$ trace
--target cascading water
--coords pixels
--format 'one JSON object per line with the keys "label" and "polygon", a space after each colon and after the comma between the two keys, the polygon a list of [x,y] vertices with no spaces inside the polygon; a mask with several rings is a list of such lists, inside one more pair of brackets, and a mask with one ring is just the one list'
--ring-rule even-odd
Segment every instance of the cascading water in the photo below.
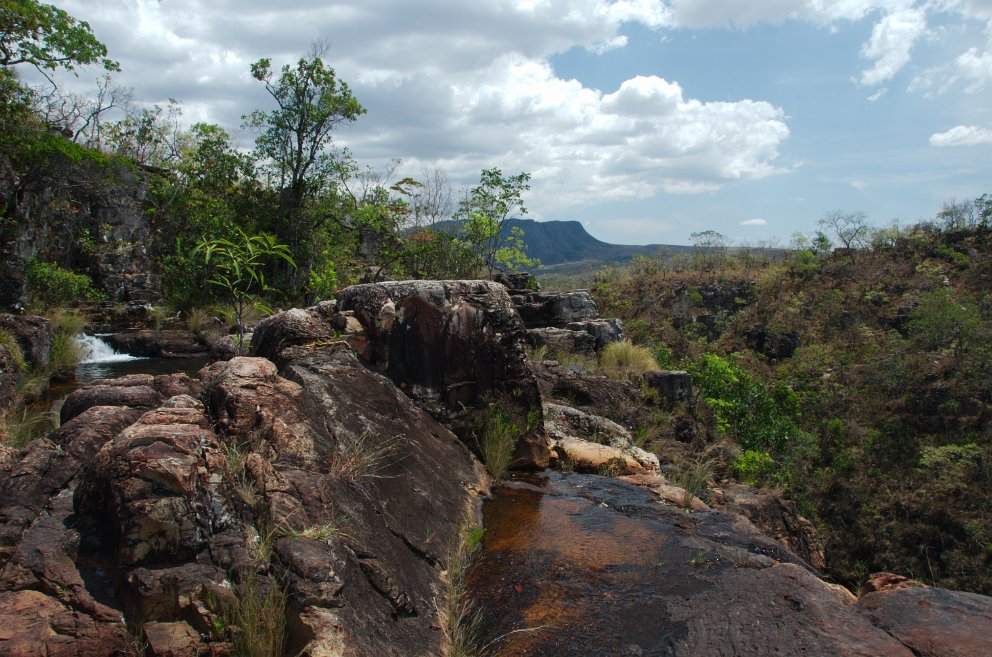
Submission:
{"label": "cascading water", "polygon": [[80,334],[76,336],[76,341],[80,349],[82,357],[79,364],[110,363],[127,362],[141,359],[131,355],[118,353],[108,344],[99,337],[85,334]]}

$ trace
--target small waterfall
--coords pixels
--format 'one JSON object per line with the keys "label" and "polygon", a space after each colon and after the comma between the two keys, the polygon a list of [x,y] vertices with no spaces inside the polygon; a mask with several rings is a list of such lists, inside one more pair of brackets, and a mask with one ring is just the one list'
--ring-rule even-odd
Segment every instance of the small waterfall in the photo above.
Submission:
{"label": "small waterfall", "polygon": [[85,334],[80,334],[75,337],[82,354],[81,364],[123,362],[141,359],[131,355],[118,353],[108,344],[98,337]]}

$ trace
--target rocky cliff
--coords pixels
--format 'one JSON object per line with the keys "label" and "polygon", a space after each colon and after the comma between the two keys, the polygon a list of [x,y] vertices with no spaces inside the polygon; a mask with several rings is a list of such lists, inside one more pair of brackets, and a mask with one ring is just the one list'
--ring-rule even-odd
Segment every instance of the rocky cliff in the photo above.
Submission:
{"label": "rocky cliff", "polygon": [[[539,381],[523,356],[524,325],[504,287],[479,281],[359,285],[313,308],[291,310],[264,321],[253,335],[253,356],[215,362],[196,377],[136,375],[92,384],[67,397],[60,429],[0,462],[0,655],[233,655],[269,642],[275,654],[322,656],[445,655],[448,630],[439,611],[449,593],[446,569],[468,525],[479,523],[490,484],[469,440],[472,416],[495,400],[542,420],[517,445],[517,466],[533,469],[555,456],[564,438],[600,437],[615,449],[636,391],[604,385],[614,421],[596,414],[596,379],[547,364]],[[539,646],[568,630],[572,648],[507,654],[587,654],[764,655],[773,653],[823,655],[977,655],[992,652],[992,600],[935,589],[884,588],[857,599],[818,578],[807,530],[790,511],[726,493],[738,507],[719,510],[692,501],[657,474],[655,464],[634,459],[641,471],[623,481],[590,474],[545,474],[543,488],[522,479],[497,495],[501,505],[520,497],[513,519],[487,527],[486,554],[475,576],[483,612],[497,632],[558,615],[552,634],[530,634]],[[637,596],[623,633],[594,617],[612,597],[605,587],[615,581],[661,582]],[[584,411],[545,394],[570,376],[573,389],[588,389]],[[538,558],[504,548],[554,541]],[[765,531],[791,542],[804,558]],[[541,515],[559,504],[565,515]],[[593,616],[559,614],[580,608]]]}

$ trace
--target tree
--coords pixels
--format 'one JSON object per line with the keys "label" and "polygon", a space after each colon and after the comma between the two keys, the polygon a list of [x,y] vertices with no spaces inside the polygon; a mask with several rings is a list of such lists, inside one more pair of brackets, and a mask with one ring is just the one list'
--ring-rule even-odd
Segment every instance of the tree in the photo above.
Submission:
{"label": "tree", "polygon": [[693,246],[693,258],[696,266],[706,271],[712,271],[719,268],[724,262],[726,257],[728,240],[726,236],[713,229],[697,232],[693,232],[690,236]]}
{"label": "tree", "polygon": [[46,71],[53,72],[60,68],[71,71],[80,65],[99,64],[109,71],[120,71],[118,62],[106,58],[108,48],[94,36],[87,22],[77,20],[61,9],[32,0],[1,0],[0,5],[0,65],[8,68],[25,63],[33,66],[48,77]]}
{"label": "tree", "polygon": [[504,177],[499,167],[482,170],[479,185],[471,189],[459,212],[465,222],[462,231],[485,268],[489,279],[498,263],[512,267],[527,266],[533,262],[523,253],[522,231],[518,229],[508,232],[504,230],[507,222],[513,214],[524,215],[528,212],[523,204],[522,193],[530,189],[528,182],[531,177],[529,173],[522,172],[514,176]]}
{"label": "tree", "polygon": [[239,333],[238,352],[244,351],[244,314],[249,307],[268,312],[268,308],[256,296],[271,289],[266,282],[263,268],[266,260],[271,258],[280,259],[295,267],[287,246],[279,243],[275,237],[268,234],[248,235],[239,228],[233,227],[236,236],[234,241],[226,239],[204,240],[197,245],[193,253],[204,253],[204,263],[213,263],[216,269],[216,276],[208,282],[224,290],[235,312]]}
{"label": "tree", "polygon": [[834,234],[840,242],[844,249],[866,249],[869,245],[872,230],[865,212],[848,212],[834,211],[825,215],[818,223],[821,228]]}
{"label": "tree", "polygon": [[303,217],[304,205],[325,187],[335,176],[335,156],[330,151],[333,130],[342,123],[354,121],[366,111],[352,95],[348,85],[338,79],[333,68],[326,66],[321,57],[327,49],[316,43],[306,57],[299,59],[295,67],[283,66],[276,78],[269,58],[261,59],[251,65],[251,76],[261,82],[276,104],[276,109],[268,112],[257,110],[243,117],[245,126],[260,133],[256,139],[256,153],[269,164],[271,174],[280,194],[279,222],[275,227],[277,233],[288,245],[292,254],[305,256],[301,266],[308,271],[310,263],[301,248],[310,237],[314,227],[314,217]]}

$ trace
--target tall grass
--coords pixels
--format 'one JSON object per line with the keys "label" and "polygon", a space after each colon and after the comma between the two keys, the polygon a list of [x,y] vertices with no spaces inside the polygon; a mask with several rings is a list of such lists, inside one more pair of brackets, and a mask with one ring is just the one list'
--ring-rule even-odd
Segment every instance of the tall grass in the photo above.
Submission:
{"label": "tall grass", "polygon": [[52,323],[52,336],[48,369],[52,376],[63,376],[74,370],[83,356],[75,337],[82,332],[87,321],[83,316],[64,310],[56,310],[49,317]]}
{"label": "tall grass", "polygon": [[286,639],[286,594],[275,582],[261,580],[252,570],[242,576],[235,603],[228,610],[226,616],[227,623],[238,628],[233,634],[234,653],[239,657],[280,657],[284,655]]}
{"label": "tall grass", "polygon": [[446,587],[445,596],[440,612],[440,619],[447,643],[447,657],[479,657],[482,653],[479,647],[481,640],[481,614],[470,598],[467,582],[469,570],[480,547],[484,531],[482,527],[474,525],[466,518],[462,525],[457,542],[450,551],[446,570],[444,574]]}
{"label": "tall grass", "polygon": [[350,481],[356,481],[365,478],[382,476],[382,471],[402,458],[399,448],[403,440],[397,437],[385,437],[374,435],[370,430],[356,436],[340,438],[336,447],[329,457],[327,463],[327,474]]}
{"label": "tall grass", "polygon": [[648,371],[659,368],[658,364],[650,350],[644,346],[635,345],[629,340],[623,340],[609,344],[604,347],[600,356],[600,365],[608,376],[628,380],[639,378]]}
{"label": "tall grass", "polygon": [[8,330],[4,329],[0,331],[0,347],[6,348],[16,368],[20,372],[24,372],[27,368],[27,361],[23,350],[14,333]]}
{"label": "tall grass", "polygon": [[496,406],[492,406],[485,414],[481,420],[481,424],[475,433],[475,443],[482,461],[493,480],[500,481],[504,479],[513,459],[513,454],[518,440],[526,433],[518,427],[511,416],[505,413]]}

